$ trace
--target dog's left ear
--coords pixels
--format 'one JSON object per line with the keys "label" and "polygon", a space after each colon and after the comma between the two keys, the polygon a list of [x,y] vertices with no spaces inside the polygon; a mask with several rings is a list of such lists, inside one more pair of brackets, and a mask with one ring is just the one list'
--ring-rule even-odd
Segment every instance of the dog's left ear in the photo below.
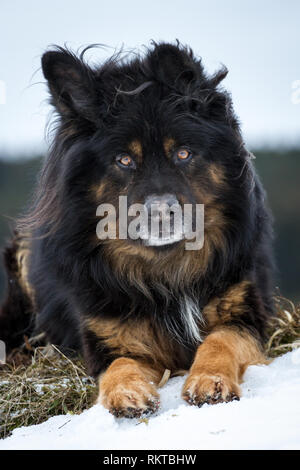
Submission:
{"label": "dog's left ear", "polygon": [[200,61],[196,62],[190,50],[166,43],[159,44],[155,44],[154,48],[150,53],[148,57],[150,69],[155,72],[155,77],[158,81],[167,85],[170,87],[178,88],[185,87],[192,81],[197,78],[198,74],[201,74],[203,70]]}
{"label": "dog's left ear", "polygon": [[74,115],[80,116],[89,121],[95,122],[97,119],[96,111],[97,97],[96,80],[93,71],[84,63],[82,59],[77,57],[71,52],[62,48],[56,48],[58,49],[46,52],[42,57],[42,67],[43,73],[48,82],[53,104],[61,115],[65,117],[74,117]]}
{"label": "dog's left ear", "polygon": [[225,79],[228,74],[228,70],[224,65],[221,69],[216,72],[215,73],[215,74],[210,77],[209,82],[211,88],[215,88]]}

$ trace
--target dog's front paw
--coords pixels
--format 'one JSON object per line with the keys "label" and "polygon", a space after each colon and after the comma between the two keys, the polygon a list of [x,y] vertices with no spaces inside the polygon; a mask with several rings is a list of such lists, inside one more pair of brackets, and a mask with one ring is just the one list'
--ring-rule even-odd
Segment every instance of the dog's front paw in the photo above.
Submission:
{"label": "dog's front paw", "polygon": [[215,375],[204,373],[195,374],[191,373],[188,377],[184,385],[182,395],[183,399],[192,405],[199,406],[199,407],[206,403],[210,404],[214,404],[236,400],[239,400],[241,394],[239,385],[226,376],[221,374]]}
{"label": "dog's front paw", "polygon": [[154,386],[146,381],[145,379],[135,377],[132,380],[128,379],[123,383],[121,377],[119,383],[111,383],[110,385],[105,382],[100,384],[99,402],[113,414],[114,416],[119,417],[134,418],[148,415],[156,411],[160,405],[159,396]]}

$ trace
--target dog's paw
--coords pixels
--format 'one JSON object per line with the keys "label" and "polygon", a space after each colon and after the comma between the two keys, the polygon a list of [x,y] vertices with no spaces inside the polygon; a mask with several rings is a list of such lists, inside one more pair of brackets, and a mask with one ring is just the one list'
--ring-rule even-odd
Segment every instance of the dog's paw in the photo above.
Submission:
{"label": "dog's paw", "polygon": [[221,374],[216,375],[212,375],[204,373],[198,374],[190,374],[187,379],[183,387],[182,396],[188,403],[199,407],[206,403],[209,404],[215,404],[225,402],[229,402],[235,400],[239,400],[241,394],[239,385],[231,380],[231,379]]}
{"label": "dog's paw", "polygon": [[100,384],[100,388],[99,402],[111,412],[114,416],[118,417],[135,418],[149,415],[153,413],[158,409],[160,404],[159,400],[159,396],[154,386],[143,379],[137,379],[127,384],[119,383],[110,388],[106,386],[104,391]]}

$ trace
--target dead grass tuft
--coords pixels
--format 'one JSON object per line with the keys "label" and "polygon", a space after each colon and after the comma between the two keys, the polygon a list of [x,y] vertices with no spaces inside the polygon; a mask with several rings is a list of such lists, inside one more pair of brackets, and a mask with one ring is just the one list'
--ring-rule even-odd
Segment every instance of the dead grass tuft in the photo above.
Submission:
{"label": "dead grass tuft", "polygon": [[[19,364],[21,356],[17,355],[17,360],[3,366],[0,371],[0,437],[6,437],[17,427],[41,423],[50,417],[61,414],[72,414],[79,413],[91,406],[95,398],[96,386],[92,378],[86,375],[83,363],[79,358],[73,359],[68,358],[54,346],[49,346],[35,348],[31,356],[25,355],[25,363]],[[28,366],[28,358],[30,363]]]}
{"label": "dead grass tuft", "polygon": [[300,347],[300,304],[296,305],[291,301],[281,296],[275,297],[276,316],[270,321],[269,338],[266,349],[267,354],[271,357],[276,357],[287,352]]}

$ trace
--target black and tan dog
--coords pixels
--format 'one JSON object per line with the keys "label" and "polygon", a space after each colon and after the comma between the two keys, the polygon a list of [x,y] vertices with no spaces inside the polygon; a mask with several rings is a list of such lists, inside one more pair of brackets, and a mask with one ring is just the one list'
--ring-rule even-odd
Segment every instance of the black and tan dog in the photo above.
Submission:
{"label": "black and tan dog", "polygon": [[[265,195],[244,145],[229,94],[219,87],[227,72],[224,68],[210,77],[191,51],[183,46],[162,43],[152,45],[145,55],[126,60],[115,56],[97,68],[88,66],[82,57],[60,47],[43,54],[42,68],[49,85],[52,103],[59,116],[54,140],[41,174],[34,204],[27,216],[20,221],[17,234],[5,253],[8,276],[8,295],[0,316],[0,336],[11,349],[21,342],[24,334],[46,331],[48,340],[62,348],[70,348],[83,351],[90,374],[100,379],[99,401],[117,416],[136,416],[155,410],[159,403],[157,386],[166,368],[173,373],[181,369],[190,369],[181,395],[187,402],[196,405],[239,399],[239,385],[247,365],[264,361],[263,350],[268,319],[272,313],[272,262],[270,216],[265,205]],[[102,240],[96,237],[96,208],[104,202],[117,206],[119,195],[127,196],[128,204],[145,202],[152,198],[176,201],[180,204],[205,204],[204,247],[196,251],[185,250],[185,240],[156,243],[121,238]]]}

